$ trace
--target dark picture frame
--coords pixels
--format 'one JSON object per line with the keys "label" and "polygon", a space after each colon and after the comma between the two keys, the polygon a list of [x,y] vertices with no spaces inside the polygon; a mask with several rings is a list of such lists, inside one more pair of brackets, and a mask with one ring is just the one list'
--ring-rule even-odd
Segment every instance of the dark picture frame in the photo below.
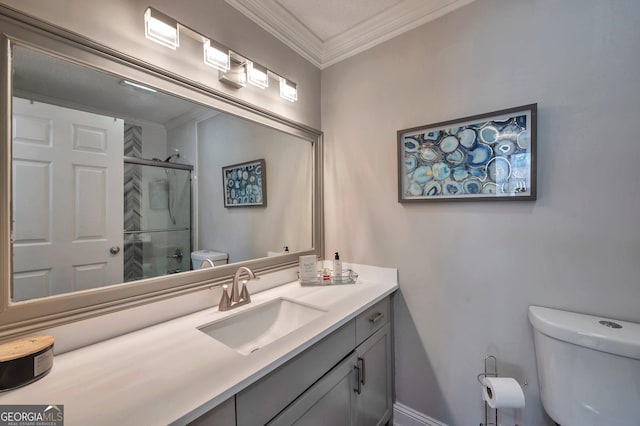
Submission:
{"label": "dark picture frame", "polygon": [[266,164],[264,159],[259,159],[242,163],[222,167],[222,174],[224,205],[226,207],[266,207],[267,203]]}
{"label": "dark picture frame", "polygon": [[398,201],[402,203],[437,201],[472,201],[476,200],[507,201],[536,201],[537,153],[537,103],[521,106],[397,131]]}

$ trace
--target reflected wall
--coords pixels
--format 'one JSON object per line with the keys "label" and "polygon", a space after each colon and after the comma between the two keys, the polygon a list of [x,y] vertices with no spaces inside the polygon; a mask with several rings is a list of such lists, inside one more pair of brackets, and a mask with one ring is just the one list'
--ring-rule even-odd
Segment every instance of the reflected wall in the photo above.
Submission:
{"label": "reflected wall", "polygon": [[[234,262],[267,256],[271,252],[281,252],[285,246],[292,252],[312,247],[312,183],[313,157],[308,142],[292,136],[278,133],[257,124],[248,125],[241,119],[222,113],[198,124],[198,160],[199,180],[209,184],[199,186],[198,207],[198,235],[199,247],[229,253],[229,261]],[[224,207],[224,193],[221,169],[225,166],[251,161],[264,158],[266,166],[268,203],[266,207]],[[282,206],[274,210],[269,206]]]}

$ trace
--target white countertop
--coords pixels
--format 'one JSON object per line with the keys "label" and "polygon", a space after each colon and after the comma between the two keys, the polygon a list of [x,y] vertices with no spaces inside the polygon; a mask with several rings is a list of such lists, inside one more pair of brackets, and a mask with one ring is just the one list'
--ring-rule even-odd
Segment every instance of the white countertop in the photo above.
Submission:
{"label": "white countertop", "polygon": [[[56,356],[51,372],[39,381],[18,389],[0,394],[0,404],[64,404],[65,426],[94,424],[125,425],[164,425],[172,422],[185,423],[198,417],[289,360],[340,327],[358,314],[397,289],[397,275],[394,269],[360,267],[373,270],[372,274],[362,273],[356,264],[353,268],[361,274],[357,284],[322,287],[303,287],[297,282],[286,284],[252,295],[252,303],[226,312],[211,308]],[[198,330],[199,327],[281,297],[309,304],[327,311],[327,313],[274,342],[247,356],[242,355]]]}

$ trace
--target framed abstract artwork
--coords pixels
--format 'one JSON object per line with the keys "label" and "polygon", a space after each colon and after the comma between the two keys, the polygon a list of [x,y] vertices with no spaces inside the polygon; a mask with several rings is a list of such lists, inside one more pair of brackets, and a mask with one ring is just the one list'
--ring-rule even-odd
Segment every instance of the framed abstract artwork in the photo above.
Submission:
{"label": "framed abstract artwork", "polygon": [[253,207],[258,206],[263,207],[267,207],[266,178],[266,167],[264,158],[252,161],[228,166],[222,168],[224,192],[224,207]]}
{"label": "framed abstract artwork", "polygon": [[397,131],[398,169],[398,202],[493,200],[497,201],[512,200],[536,200],[536,171],[537,103],[488,113],[401,130]]}

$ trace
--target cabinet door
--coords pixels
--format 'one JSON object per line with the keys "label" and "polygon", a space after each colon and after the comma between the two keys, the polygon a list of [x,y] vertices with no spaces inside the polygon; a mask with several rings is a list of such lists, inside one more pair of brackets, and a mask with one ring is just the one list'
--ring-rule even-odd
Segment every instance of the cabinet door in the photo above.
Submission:
{"label": "cabinet door", "polygon": [[287,426],[291,425],[312,426],[348,426],[354,423],[354,413],[353,409],[355,395],[354,388],[357,384],[357,378],[355,373],[356,355],[352,354],[332,370],[269,423],[269,426]]}
{"label": "cabinet door", "polygon": [[391,345],[390,326],[387,324],[362,343],[356,350],[356,362],[360,385],[358,388],[359,392],[356,397],[356,424],[365,426],[376,425],[384,425],[391,417],[392,408]]}

